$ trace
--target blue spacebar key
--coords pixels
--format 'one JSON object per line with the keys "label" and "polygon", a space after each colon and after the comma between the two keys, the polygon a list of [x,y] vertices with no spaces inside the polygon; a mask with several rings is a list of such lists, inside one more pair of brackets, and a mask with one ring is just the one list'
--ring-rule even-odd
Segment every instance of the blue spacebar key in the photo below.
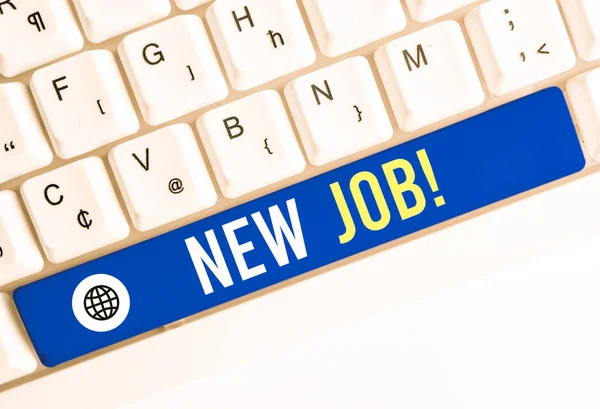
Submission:
{"label": "blue spacebar key", "polygon": [[[131,247],[17,289],[13,297],[35,348],[44,365],[53,366],[238,298],[474,210],[580,171],[586,163],[561,89],[550,88],[423,137],[387,150]],[[331,293],[333,303],[337,294]]]}

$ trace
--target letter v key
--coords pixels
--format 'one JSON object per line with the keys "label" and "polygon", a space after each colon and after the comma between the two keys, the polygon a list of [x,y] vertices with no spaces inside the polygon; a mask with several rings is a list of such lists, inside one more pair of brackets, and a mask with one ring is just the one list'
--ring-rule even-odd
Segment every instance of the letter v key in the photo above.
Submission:
{"label": "letter v key", "polygon": [[145,153],[145,162],[144,164],[134,152],[132,155],[140,165],[141,166],[143,167],[145,171],[148,171],[150,166],[149,159],[149,148],[146,148]]}

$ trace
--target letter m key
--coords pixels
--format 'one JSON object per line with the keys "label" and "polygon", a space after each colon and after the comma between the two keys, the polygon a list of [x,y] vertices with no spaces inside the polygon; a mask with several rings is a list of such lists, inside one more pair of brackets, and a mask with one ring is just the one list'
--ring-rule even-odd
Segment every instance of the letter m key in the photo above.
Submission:
{"label": "letter m key", "polygon": [[428,61],[422,45],[423,44],[418,44],[417,49],[416,55],[416,59],[410,53],[407,49],[403,50],[403,55],[409,71],[413,72],[413,64],[417,69],[421,68],[421,63],[423,62],[425,66],[428,65]]}

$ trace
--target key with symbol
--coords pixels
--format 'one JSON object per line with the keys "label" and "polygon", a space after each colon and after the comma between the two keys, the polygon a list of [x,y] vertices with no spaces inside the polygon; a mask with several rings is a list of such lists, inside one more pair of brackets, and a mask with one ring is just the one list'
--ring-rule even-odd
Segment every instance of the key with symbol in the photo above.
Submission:
{"label": "key with symbol", "polygon": [[52,162],[52,153],[45,136],[41,121],[37,115],[33,101],[26,87],[20,83],[14,82],[0,85],[0,185],[6,181],[46,166]]}
{"label": "key with symbol", "polygon": [[217,196],[201,154],[193,132],[188,124],[178,124],[167,127],[117,146],[110,152],[109,159],[134,225],[139,231],[147,231],[178,219],[206,209],[214,205],[217,200]]}
{"label": "key with symbol", "polygon": [[31,88],[52,143],[58,156],[66,160],[88,152],[119,139],[136,133],[139,128],[139,123],[115,58],[107,49],[88,51],[36,71],[31,78]]}
{"label": "key with symbol", "polygon": [[127,237],[129,233],[129,226],[122,211],[105,167],[100,158],[89,157],[28,180],[21,187],[22,196],[48,260],[56,264],[66,261],[116,242]]}
{"label": "key with symbol", "polygon": [[556,1],[550,0],[525,1],[521,0],[495,0],[483,4],[469,13],[464,21],[489,89],[492,94],[500,96],[554,76],[569,70],[575,65],[576,59]]}
{"label": "key with symbol", "polygon": [[10,0],[1,0],[0,5],[0,57],[0,74],[6,77],[12,77],[19,74],[80,50],[83,46],[84,42],[68,0],[40,0],[32,1]]}
{"label": "key with symbol", "polygon": [[273,90],[265,90],[209,111],[199,118],[196,125],[220,187],[225,197],[235,198],[301,173],[305,167],[305,162],[279,94]]}
{"label": "key with symbol", "polygon": [[389,140],[392,136],[393,130],[375,80],[367,59],[363,57],[354,57],[306,75],[291,82],[285,87],[285,95],[310,162],[318,166],[323,165]]}

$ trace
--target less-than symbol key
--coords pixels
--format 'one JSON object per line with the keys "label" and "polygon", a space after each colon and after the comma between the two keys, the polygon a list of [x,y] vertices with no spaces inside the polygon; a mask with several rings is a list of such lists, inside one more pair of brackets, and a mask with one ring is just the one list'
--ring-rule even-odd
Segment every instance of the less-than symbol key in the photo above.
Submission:
{"label": "less-than symbol key", "polygon": [[545,50],[544,50],[547,45],[547,43],[544,43],[538,50],[537,52],[540,54],[550,54],[550,52]]}

